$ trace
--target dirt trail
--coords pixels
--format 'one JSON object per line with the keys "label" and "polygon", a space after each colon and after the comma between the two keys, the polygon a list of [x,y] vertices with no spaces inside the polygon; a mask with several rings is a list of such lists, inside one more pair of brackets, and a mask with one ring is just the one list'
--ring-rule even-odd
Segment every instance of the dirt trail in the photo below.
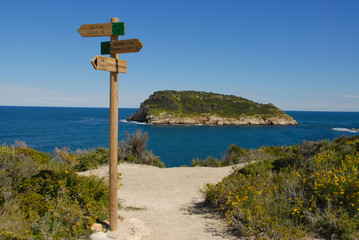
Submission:
{"label": "dirt trail", "polygon": [[[156,167],[142,165],[128,164],[120,164],[118,169],[122,176],[122,186],[119,191],[119,198],[123,208],[119,211],[119,215],[124,219],[118,223],[118,231],[106,233],[109,238],[98,238],[96,239],[157,240],[198,240],[202,239],[211,240],[236,239],[227,233],[225,225],[220,219],[216,218],[203,207],[203,198],[199,191],[207,183],[214,183],[218,182],[232,171],[232,167],[215,168],[199,167],[192,168],[188,167],[172,168],[161,169]],[[84,175],[95,174],[101,176],[108,176],[108,166],[85,172]]]}

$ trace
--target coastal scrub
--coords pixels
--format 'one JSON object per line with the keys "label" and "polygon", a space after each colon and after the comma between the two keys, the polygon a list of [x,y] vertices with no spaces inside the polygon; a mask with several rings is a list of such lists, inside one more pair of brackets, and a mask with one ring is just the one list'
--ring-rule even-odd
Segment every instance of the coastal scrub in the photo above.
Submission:
{"label": "coastal scrub", "polygon": [[94,222],[108,218],[109,197],[108,182],[95,176],[86,177],[78,175],[72,165],[73,159],[71,155],[63,153],[55,157],[51,157],[50,154],[40,152],[28,147],[8,146],[4,144],[0,148],[0,239],[74,239],[90,232],[90,227]]}
{"label": "coastal scrub", "polygon": [[222,212],[227,221],[230,228],[241,236],[254,236],[258,239],[298,239],[308,236],[318,235],[326,238],[347,239],[359,239],[359,136],[354,137],[343,137],[330,142],[304,143],[300,146],[293,146],[289,152],[286,148],[282,155],[275,154],[268,158],[258,158],[256,162],[236,171],[216,184],[207,184],[204,190],[206,201],[210,206],[217,208]]}
{"label": "coastal scrub", "polygon": [[[3,144],[0,148],[0,239],[12,240],[17,239],[76,239],[91,234],[91,225],[109,218],[109,191],[108,180],[94,176],[81,176],[77,172],[95,168],[108,162],[109,152],[108,148],[101,148],[71,151],[68,147],[56,148],[52,154],[41,152],[29,147],[23,142],[17,142],[13,147]],[[127,140],[121,142],[119,149],[119,161],[125,161],[164,167],[163,163],[151,152],[147,150],[148,135],[139,131],[132,135],[126,134]]]}

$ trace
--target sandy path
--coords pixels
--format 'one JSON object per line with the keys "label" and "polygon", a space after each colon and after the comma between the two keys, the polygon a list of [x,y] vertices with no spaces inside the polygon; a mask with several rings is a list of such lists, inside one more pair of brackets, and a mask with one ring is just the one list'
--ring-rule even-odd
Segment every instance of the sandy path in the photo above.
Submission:
{"label": "sandy path", "polygon": [[[202,208],[203,198],[198,190],[208,183],[214,183],[218,182],[232,171],[232,167],[214,168],[206,168],[202,167],[190,168],[172,168],[162,169],[150,166],[129,164],[120,164],[118,169],[122,176],[123,187],[119,189],[119,198],[121,203],[124,208],[119,211],[119,214],[124,220],[120,222],[118,231],[106,234],[113,239],[174,240],[192,240],[207,239],[209,240],[230,239],[234,238],[226,233],[226,229],[224,225],[220,220],[213,217]],[[84,175],[95,174],[101,176],[108,176],[108,166],[85,172]]]}

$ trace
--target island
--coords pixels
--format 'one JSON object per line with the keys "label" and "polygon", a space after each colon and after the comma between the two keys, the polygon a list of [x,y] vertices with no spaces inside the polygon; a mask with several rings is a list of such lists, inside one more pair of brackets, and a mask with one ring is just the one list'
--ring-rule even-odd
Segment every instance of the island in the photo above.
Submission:
{"label": "island", "polygon": [[126,121],[144,122],[154,124],[169,124],[216,125],[297,125],[298,123],[290,116],[272,104],[263,104],[254,102],[244,98],[232,95],[227,95],[208,92],[196,91],[184,91],[165,90],[155,92],[147,99],[141,103],[140,108],[131,116]]}

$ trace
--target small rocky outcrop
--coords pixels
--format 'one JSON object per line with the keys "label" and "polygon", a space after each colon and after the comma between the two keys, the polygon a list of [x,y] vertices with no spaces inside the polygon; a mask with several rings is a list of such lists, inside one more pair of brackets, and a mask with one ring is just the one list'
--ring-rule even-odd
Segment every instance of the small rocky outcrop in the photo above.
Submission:
{"label": "small rocky outcrop", "polygon": [[211,93],[190,91],[184,91],[180,92],[174,91],[159,91],[151,95],[148,99],[143,102],[137,112],[126,120],[131,121],[144,122],[154,124],[186,124],[217,125],[297,125],[298,123],[290,116],[271,104],[259,104],[243,98],[234,96]]}

